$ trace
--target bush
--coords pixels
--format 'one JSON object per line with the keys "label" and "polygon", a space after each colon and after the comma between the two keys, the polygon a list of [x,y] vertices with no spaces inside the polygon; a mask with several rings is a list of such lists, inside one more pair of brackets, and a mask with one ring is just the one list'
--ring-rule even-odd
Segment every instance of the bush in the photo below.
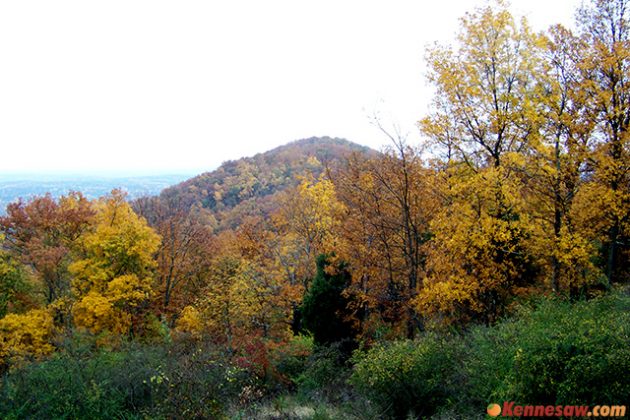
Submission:
{"label": "bush", "polygon": [[601,402],[625,403],[630,395],[630,376],[619,372],[630,372],[630,299],[614,295],[589,302],[579,302],[574,304],[546,301],[521,320],[519,346],[514,355],[514,368],[510,374],[511,392],[516,400],[554,404],[591,404]]}
{"label": "bush", "polygon": [[309,359],[313,352],[313,341],[311,337],[300,335],[292,337],[288,342],[270,345],[270,360],[272,371],[272,376],[288,387],[293,388],[297,383],[298,379],[306,370]]}
{"label": "bush", "polygon": [[325,393],[332,389],[337,390],[345,384],[348,368],[346,364],[346,356],[342,349],[342,344],[327,346],[320,346],[316,347],[313,353],[309,358],[306,364],[306,367],[302,374],[298,377],[299,391],[304,394],[312,393],[314,391]]}
{"label": "bush", "polygon": [[150,407],[152,403],[151,389],[146,381],[155,374],[155,361],[163,356],[158,350],[146,349],[134,349],[123,352],[100,352],[84,359],[68,353],[59,353],[49,360],[39,363],[29,365],[5,375],[0,392],[0,418],[70,418],[133,418],[137,408]]}
{"label": "bush", "polygon": [[630,377],[619,372],[630,372],[630,298],[616,294],[605,297],[574,303],[548,299],[543,299],[527,307],[523,307],[518,315],[489,328],[483,327],[475,328],[466,338],[466,344],[469,349],[468,355],[463,361],[463,370],[467,377],[467,386],[462,386],[460,394],[460,410],[470,406],[485,407],[489,402],[514,401],[525,404],[574,405],[604,403],[624,403],[630,394]]}
{"label": "bush", "polygon": [[234,365],[225,354],[212,346],[201,343],[186,343],[170,348],[165,363],[161,366],[159,375],[151,379],[153,391],[159,400],[151,412],[151,417],[170,418],[220,418],[229,406],[238,402],[243,393],[255,386],[257,378],[245,369]]}
{"label": "bush", "polygon": [[492,402],[515,401],[520,404],[565,405],[590,405],[599,403],[624,404],[630,394],[630,377],[624,373],[630,371],[630,298],[617,293],[591,300],[573,303],[560,300],[542,298],[521,307],[516,315],[490,327],[478,326],[460,335],[451,337],[429,335],[414,341],[403,341],[378,346],[366,352],[355,355],[356,364],[351,380],[358,390],[385,411],[395,417],[402,418],[409,414],[424,417],[438,412],[449,412],[472,417],[484,412],[487,405]]}
{"label": "bush", "polygon": [[469,409],[471,413],[483,412],[489,403],[506,400],[510,400],[509,395],[510,384],[509,379],[514,367],[514,356],[519,345],[519,327],[516,319],[507,319],[493,327],[477,326],[467,333],[461,336],[462,345],[467,349],[465,357],[461,361],[461,380],[454,401],[458,413]]}
{"label": "bush", "polygon": [[73,419],[78,418],[100,419],[121,418],[178,418],[183,416],[195,418],[217,418],[222,416],[229,407],[240,402],[245,394],[250,393],[256,388],[258,379],[249,371],[231,363],[231,359],[214,347],[200,343],[177,343],[173,345],[153,346],[136,343],[129,343],[116,350],[95,350],[89,343],[78,340],[48,360],[28,365],[5,374],[0,387],[0,419],[37,418]]}
{"label": "bush", "polygon": [[377,346],[364,353],[360,352],[356,353],[354,359],[356,363],[351,378],[351,383],[364,395],[374,403],[384,412],[396,418],[405,418],[409,415],[416,417],[426,417],[435,413],[439,407],[446,405],[447,399],[452,392],[457,371],[456,361],[460,353],[457,341],[451,338],[428,335],[415,341],[400,341]]}

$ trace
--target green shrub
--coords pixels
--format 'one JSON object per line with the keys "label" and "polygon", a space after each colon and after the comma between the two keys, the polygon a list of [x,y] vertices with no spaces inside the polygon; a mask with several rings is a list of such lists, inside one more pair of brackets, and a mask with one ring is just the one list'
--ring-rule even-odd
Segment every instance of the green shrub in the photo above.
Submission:
{"label": "green shrub", "polygon": [[67,419],[81,418],[104,419],[125,417],[130,418],[134,416],[138,408],[150,407],[152,403],[151,388],[145,381],[155,374],[155,360],[161,358],[162,354],[154,349],[132,349],[125,352],[100,352],[85,358],[74,357],[66,353],[61,353],[46,361],[29,365],[5,375],[0,392],[0,418],[44,418]]}
{"label": "green shrub", "polygon": [[286,343],[278,345],[270,350],[270,360],[273,376],[286,385],[292,387],[296,385],[299,377],[306,371],[309,359],[313,352],[313,339],[308,336],[298,335],[293,337]]}
{"label": "green shrub", "polygon": [[521,320],[519,331],[519,345],[514,355],[514,366],[510,379],[513,398],[523,401],[557,404],[625,403],[630,395],[630,376],[619,372],[630,372],[630,299],[614,295],[587,302],[579,302],[574,304],[546,301]]}
{"label": "green shrub", "polygon": [[331,388],[337,388],[344,385],[348,369],[345,353],[340,349],[342,345],[333,345],[329,346],[320,346],[316,347],[313,353],[309,358],[307,362],[306,367],[302,374],[298,377],[299,391],[303,393],[311,393],[314,391],[319,391],[325,393]]}
{"label": "green shrub", "polygon": [[573,303],[558,300],[544,299],[522,308],[514,318],[506,320],[493,327],[476,327],[466,338],[467,356],[463,361],[463,371],[466,376],[466,386],[460,389],[460,408],[470,406],[485,407],[489,402],[514,401],[526,404],[559,404],[563,405],[609,403],[625,403],[630,395],[630,376],[620,373],[630,371],[630,298],[616,294],[600,298]]}
{"label": "green shrub", "polygon": [[467,350],[463,358],[460,362],[460,384],[454,399],[458,412],[462,412],[468,409],[479,414],[491,402],[508,400],[511,373],[514,368],[514,356],[519,344],[519,327],[516,319],[506,319],[499,324],[491,327],[481,326],[475,327],[469,332],[461,336],[462,344]]}
{"label": "green shrub", "polygon": [[432,415],[440,407],[445,405],[454,385],[454,380],[457,373],[456,360],[460,353],[457,341],[450,338],[428,335],[415,341],[401,341],[377,346],[364,353],[357,353],[354,358],[356,363],[350,382],[364,395],[374,403],[384,412],[398,418],[405,418],[409,415],[416,417],[424,417]]}
{"label": "green shrub", "polygon": [[259,387],[258,378],[251,372],[230,362],[230,358],[217,348],[199,343],[195,344],[169,348],[168,359],[161,370],[160,376],[153,380],[154,390],[160,400],[153,409],[151,417],[158,416],[162,418],[221,418],[229,406],[236,404],[244,393],[250,393]]}
{"label": "green shrub", "polygon": [[0,385],[0,419],[40,418],[70,419],[153,418],[219,418],[247,392],[251,393],[257,385],[258,378],[250,372],[233,364],[230,358],[214,347],[200,343],[193,344],[153,346],[131,342],[116,350],[96,350],[79,337],[77,341],[48,360],[28,365],[5,374]]}

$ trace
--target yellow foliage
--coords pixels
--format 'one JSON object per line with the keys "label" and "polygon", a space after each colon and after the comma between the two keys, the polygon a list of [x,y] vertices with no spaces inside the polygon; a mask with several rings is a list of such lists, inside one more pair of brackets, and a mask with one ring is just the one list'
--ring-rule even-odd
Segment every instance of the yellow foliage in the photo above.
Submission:
{"label": "yellow foliage", "polygon": [[489,5],[467,14],[461,19],[462,29],[458,35],[458,43],[456,48],[437,46],[428,50],[429,79],[437,88],[434,113],[420,121],[421,130],[437,145],[444,148],[448,160],[458,159],[473,167],[499,166],[505,153],[520,149],[529,139],[531,125],[537,114],[531,100],[531,89],[527,82],[532,76],[536,62],[535,53],[542,42],[530,30],[525,19],[518,25],[510,14],[505,3],[499,1],[495,9]]}
{"label": "yellow foliage", "polygon": [[117,305],[127,307],[135,307],[139,306],[149,298],[151,293],[151,286],[152,280],[148,277],[141,280],[136,274],[127,274],[115,278],[108,283],[106,295]]}
{"label": "yellow foliage", "polygon": [[176,330],[180,332],[188,333],[195,337],[199,337],[202,333],[204,329],[204,324],[202,319],[201,314],[195,307],[189,305],[184,308],[176,322]]}
{"label": "yellow foliage", "polygon": [[505,169],[491,167],[475,173],[454,173],[450,180],[453,184],[444,192],[450,204],[446,211],[430,221],[434,239],[428,244],[427,275],[415,303],[419,312],[430,315],[435,315],[445,323],[466,321],[483,316],[488,321],[493,321],[505,306],[515,287],[522,287],[532,283],[535,279],[527,272],[530,261],[528,239],[530,235],[528,218],[521,213],[523,204],[519,195],[519,186],[516,181],[505,176]]}
{"label": "yellow foliage", "polygon": [[281,203],[281,208],[273,217],[274,229],[278,234],[276,238],[276,258],[286,273],[291,286],[295,286],[299,278],[303,282],[302,286],[306,289],[308,280],[315,275],[315,258],[322,253],[331,253],[338,247],[338,233],[345,207],[337,198],[334,184],[323,176],[318,179],[306,178],[294,189],[287,193]]}
{"label": "yellow foliage", "polygon": [[107,290],[102,294],[95,290],[90,291],[73,306],[73,313],[75,324],[79,327],[85,328],[94,333],[99,333],[105,331],[122,334],[128,331],[131,325],[131,315],[134,309],[138,307],[149,298],[151,290],[151,278],[141,280],[135,275],[124,275],[115,278],[109,282]]}
{"label": "yellow foliage", "polygon": [[93,289],[103,291],[107,289],[108,283],[115,277],[127,274],[134,274],[143,278],[150,274],[156,265],[153,256],[160,244],[160,237],[147,225],[146,220],[136,215],[121,193],[114,191],[111,196],[102,199],[95,204],[96,214],[93,221],[93,228],[81,237],[81,243],[85,257],[71,264],[70,271],[75,277],[73,284],[74,289],[81,294]]}
{"label": "yellow foliage", "polygon": [[80,328],[84,328],[95,334],[105,332],[109,332],[119,334],[123,334],[127,332],[131,324],[131,316],[127,313],[115,307],[112,301],[112,299],[101,295],[96,292],[90,292],[76,303],[73,308],[73,314],[75,325]]}
{"label": "yellow foliage", "polygon": [[203,297],[203,312],[207,322],[208,328],[220,336],[224,336],[229,340],[240,331],[253,331],[253,320],[258,316],[263,316],[262,307],[265,290],[263,286],[257,283],[249,269],[247,262],[231,256],[224,256],[216,261],[210,281]]}
{"label": "yellow foliage", "polygon": [[30,358],[36,358],[50,354],[55,350],[52,341],[55,332],[53,318],[49,311],[42,309],[37,309],[21,314],[9,314],[0,320],[0,363],[18,362]]}
{"label": "yellow foliage", "polygon": [[96,213],[94,217],[92,229],[80,238],[84,258],[77,260],[68,268],[75,277],[72,284],[75,293],[79,299],[73,309],[74,319],[77,326],[85,328],[94,333],[106,331],[114,333],[124,333],[131,327],[133,316],[150,297],[153,271],[156,266],[153,256],[160,244],[160,237],[149,227],[144,219],[135,214],[120,192],[114,191],[112,195],[99,200],[95,205]]}

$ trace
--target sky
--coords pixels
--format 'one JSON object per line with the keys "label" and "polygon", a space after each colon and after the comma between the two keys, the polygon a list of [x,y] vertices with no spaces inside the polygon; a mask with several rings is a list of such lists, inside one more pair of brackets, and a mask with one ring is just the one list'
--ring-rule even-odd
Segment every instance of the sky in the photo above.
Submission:
{"label": "sky", "polygon": [[[173,1],[151,0],[67,1],[0,1],[0,172],[148,173],[196,173],[215,168],[223,161],[259,153],[293,140],[315,136],[343,137],[378,149],[388,141],[370,122],[370,116],[379,115],[384,124],[397,124],[413,143],[421,140],[414,123],[429,110],[432,89],[425,81],[424,51],[427,44],[451,42],[459,27],[459,17],[485,0],[388,0],[375,1],[325,0],[311,1],[293,0]],[[512,0],[511,9],[516,16],[526,16],[535,30],[541,30],[556,22],[572,26],[574,11],[580,0]]]}

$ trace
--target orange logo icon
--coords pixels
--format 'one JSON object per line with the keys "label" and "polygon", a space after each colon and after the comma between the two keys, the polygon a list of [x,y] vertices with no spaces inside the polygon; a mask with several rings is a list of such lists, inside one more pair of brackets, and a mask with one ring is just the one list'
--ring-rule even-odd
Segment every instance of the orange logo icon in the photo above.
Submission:
{"label": "orange logo icon", "polygon": [[487,413],[492,417],[497,417],[501,412],[501,408],[498,404],[494,403],[492,403],[487,406]]}

